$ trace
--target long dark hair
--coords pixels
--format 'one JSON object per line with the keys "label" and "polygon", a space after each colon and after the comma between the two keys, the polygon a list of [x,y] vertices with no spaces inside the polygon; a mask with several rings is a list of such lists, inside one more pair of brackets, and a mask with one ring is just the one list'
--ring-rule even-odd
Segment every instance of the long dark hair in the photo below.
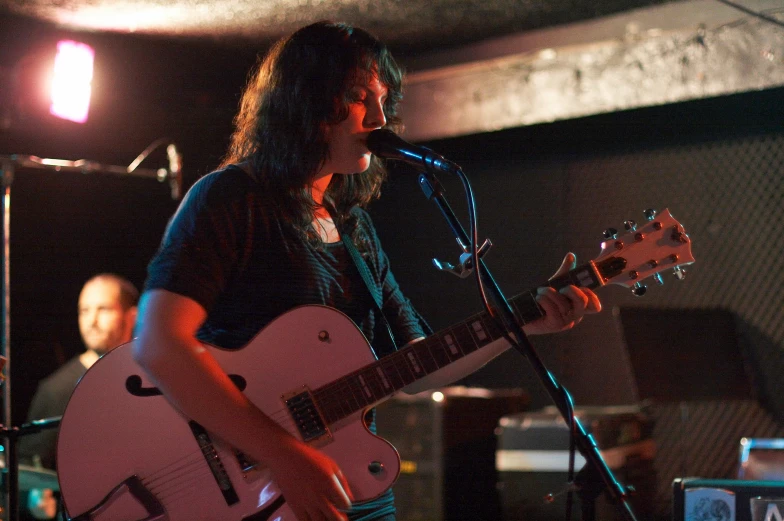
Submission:
{"label": "long dark hair", "polygon": [[[351,87],[366,76],[375,75],[388,90],[384,108],[388,128],[398,129],[401,123],[397,115],[397,106],[402,97],[402,71],[384,44],[364,30],[340,23],[321,21],[300,29],[287,38],[279,41],[257,65],[243,94],[229,149],[222,165],[248,161],[265,194],[272,196],[283,218],[311,240],[315,237],[311,225],[314,218],[315,205],[308,188],[327,157],[328,147],[325,136],[325,126],[340,122],[348,116]],[[324,204],[336,219],[339,226],[345,224],[350,209],[356,205],[365,206],[378,195],[387,170],[375,155],[368,170],[360,174],[333,176],[324,198]]]}

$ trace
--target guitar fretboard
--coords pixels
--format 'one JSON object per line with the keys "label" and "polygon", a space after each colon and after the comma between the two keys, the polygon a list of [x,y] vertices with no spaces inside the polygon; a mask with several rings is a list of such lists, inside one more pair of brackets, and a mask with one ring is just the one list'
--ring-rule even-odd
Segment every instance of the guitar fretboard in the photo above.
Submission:
{"label": "guitar fretboard", "polygon": [[[313,396],[326,422],[331,424],[384,399],[410,384],[503,337],[503,333],[489,313],[482,312],[395,352],[371,364],[313,391]],[[547,285],[557,289],[570,285],[593,288],[602,285],[594,266],[589,263],[573,270],[561,277],[549,281]],[[510,304],[519,321],[524,325],[543,316],[543,312],[536,302],[536,291],[532,290],[510,299]]]}

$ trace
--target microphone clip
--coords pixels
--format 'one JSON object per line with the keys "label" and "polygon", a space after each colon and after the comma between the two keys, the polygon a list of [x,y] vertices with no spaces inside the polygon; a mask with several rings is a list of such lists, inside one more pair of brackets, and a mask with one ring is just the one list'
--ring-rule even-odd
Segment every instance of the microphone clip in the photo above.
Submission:
{"label": "microphone clip", "polygon": [[[472,255],[467,246],[461,243],[461,246],[464,251],[460,256],[457,266],[447,262],[443,262],[436,258],[432,259],[433,264],[439,271],[448,272],[460,278],[466,278],[470,276],[474,269]],[[487,238],[478,249],[478,255],[480,259],[489,251],[492,246],[492,242]]]}

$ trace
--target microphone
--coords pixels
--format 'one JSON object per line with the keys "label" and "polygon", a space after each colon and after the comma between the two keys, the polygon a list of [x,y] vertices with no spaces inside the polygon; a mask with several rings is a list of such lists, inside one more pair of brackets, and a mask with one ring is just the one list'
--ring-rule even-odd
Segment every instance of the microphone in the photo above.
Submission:
{"label": "microphone", "polygon": [[177,150],[176,146],[172,143],[167,146],[167,155],[169,163],[169,181],[172,199],[177,200],[182,196],[182,155]]}
{"label": "microphone", "polygon": [[367,141],[367,146],[370,152],[379,157],[398,160],[432,171],[441,171],[451,173],[456,173],[462,170],[460,166],[444,158],[426,147],[417,146],[407,142],[389,129],[379,129],[370,132]]}

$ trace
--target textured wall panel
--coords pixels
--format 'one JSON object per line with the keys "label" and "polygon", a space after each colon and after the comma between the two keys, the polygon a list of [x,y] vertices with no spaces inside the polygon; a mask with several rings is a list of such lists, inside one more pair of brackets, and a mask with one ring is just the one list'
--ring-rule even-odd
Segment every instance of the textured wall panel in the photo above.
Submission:
{"label": "textured wall panel", "polygon": [[408,120],[407,135],[411,140],[428,140],[483,132],[629,109],[767,88],[784,84],[784,33],[776,24],[752,18],[742,18],[739,13],[735,23],[707,27],[701,24],[687,25],[672,31],[651,30],[645,33],[638,33],[632,17],[627,34],[580,45],[557,47],[533,47],[491,59],[409,75],[406,98],[401,109]]}
{"label": "textured wall panel", "polygon": [[[634,304],[675,308],[725,308],[737,314],[742,347],[757,370],[759,391],[784,418],[784,388],[781,377],[784,372],[781,349],[784,344],[784,293],[781,288],[784,277],[784,240],[773,224],[784,221],[784,135],[780,133],[613,154],[605,157],[575,160],[570,166],[569,183],[572,195],[569,206],[574,233],[570,241],[589,249],[584,239],[592,236],[581,216],[586,214],[601,220],[608,220],[629,208],[668,207],[685,225],[693,241],[693,251],[697,261],[682,284],[668,276],[664,289],[652,292]],[[617,295],[613,292],[605,303],[611,303]]]}

